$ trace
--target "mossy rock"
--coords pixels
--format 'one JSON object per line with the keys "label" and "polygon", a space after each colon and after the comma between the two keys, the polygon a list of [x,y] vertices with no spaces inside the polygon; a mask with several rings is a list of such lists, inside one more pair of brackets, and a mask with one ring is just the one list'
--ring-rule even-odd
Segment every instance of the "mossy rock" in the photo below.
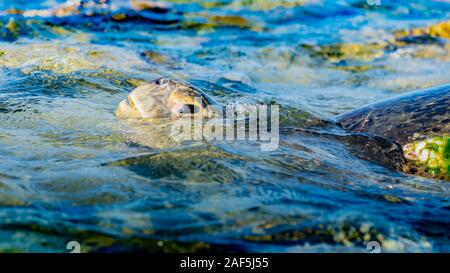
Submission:
{"label": "mossy rock", "polygon": [[362,44],[351,44],[332,44],[319,47],[312,46],[308,45],[303,45],[302,48],[308,51],[312,57],[320,57],[328,61],[333,63],[337,63],[343,61],[358,61],[369,62],[381,57],[384,55],[384,44],[370,44],[366,45]]}

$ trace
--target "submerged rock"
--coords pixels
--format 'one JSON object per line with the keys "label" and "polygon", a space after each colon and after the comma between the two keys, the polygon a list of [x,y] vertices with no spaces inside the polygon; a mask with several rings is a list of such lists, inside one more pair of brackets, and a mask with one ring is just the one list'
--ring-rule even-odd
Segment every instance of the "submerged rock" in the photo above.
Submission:
{"label": "submerged rock", "polygon": [[414,28],[410,30],[404,30],[395,32],[395,36],[398,38],[411,37],[422,37],[427,36],[439,38],[450,39],[450,21],[446,21],[431,25],[426,27]]}
{"label": "submerged rock", "polygon": [[0,46],[0,52],[4,53],[0,55],[0,67],[20,69],[24,73],[28,74],[34,71],[45,70],[63,74],[86,70],[97,71],[102,71],[112,73],[117,73],[118,69],[118,64],[120,61],[120,69],[124,71],[141,66],[143,67],[147,65],[136,55],[120,48],[107,46],[85,46],[65,44],[57,42],[37,42],[39,43],[20,44],[4,44]]}
{"label": "submerged rock", "polygon": [[384,55],[384,50],[383,52],[384,45],[376,44],[367,45],[359,44],[333,44],[331,45],[316,47],[307,45],[303,45],[302,48],[303,48],[310,52],[312,56],[316,56],[321,57],[330,62],[334,63],[346,60],[364,61],[366,62],[371,61]]}
{"label": "submerged rock", "polygon": [[244,1],[233,1],[230,5],[235,8],[249,8],[252,10],[272,10],[278,8],[286,8],[284,9],[293,8],[304,5],[309,1],[307,0],[273,0],[269,1],[263,0],[246,0]]}
{"label": "submerged rock", "polygon": [[[372,62],[382,57],[389,55],[392,57],[409,56],[416,58],[439,59],[439,60],[448,61],[450,57],[450,44],[444,39],[450,39],[450,20],[426,27],[416,28],[409,30],[404,30],[396,31],[386,37],[380,37],[379,40],[369,44],[359,43],[337,43],[319,46],[303,44],[299,47],[306,51],[312,58],[321,58],[331,63],[336,64],[356,62]],[[364,71],[371,68],[354,69],[355,66],[336,66],[337,69],[341,69],[353,71]]]}
{"label": "submerged rock", "polygon": [[209,30],[213,30],[219,28],[233,28],[250,29],[257,30],[258,28],[248,20],[240,16],[236,15],[210,15],[201,13],[203,14],[192,14],[188,16],[193,18],[188,20],[183,23],[183,29],[192,29],[202,31]]}

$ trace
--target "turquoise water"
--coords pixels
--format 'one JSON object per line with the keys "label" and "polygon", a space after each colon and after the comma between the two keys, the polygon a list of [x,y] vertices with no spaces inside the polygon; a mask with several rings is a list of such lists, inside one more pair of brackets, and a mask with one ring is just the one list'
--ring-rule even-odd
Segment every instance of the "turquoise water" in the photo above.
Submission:
{"label": "turquoise water", "polygon": [[[63,1],[4,1],[0,5],[0,252],[66,252],[66,242],[79,241],[83,252],[149,251],[153,252],[218,251],[289,252],[365,252],[368,241],[379,241],[386,252],[449,252],[450,216],[448,182],[410,176],[376,164],[357,153],[345,133],[331,124],[334,116],[362,105],[405,92],[450,82],[450,39],[431,37],[399,43],[395,32],[437,24],[450,19],[450,3],[445,1],[382,1],[380,6],[370,6],[364,1],[225,1],[139,1],[121,1],[55,10]],[[153,149],[134,140],[135,132],[113,114],[118,104],[142,81],[149,81],[162,76],[191,81],[222,103],[248,99],[275,102],[282,106],[282,115],[291,117],[282,122],[280,148],[272,152],[263,152],[252,142],[190,142],[166,149]],[[306,112],[313,121],[303,120]]]}

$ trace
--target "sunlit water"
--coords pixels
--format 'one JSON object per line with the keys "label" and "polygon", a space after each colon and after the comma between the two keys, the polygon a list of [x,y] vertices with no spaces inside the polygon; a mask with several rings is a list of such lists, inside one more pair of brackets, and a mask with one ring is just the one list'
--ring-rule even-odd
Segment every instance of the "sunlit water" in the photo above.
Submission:
{"label": "sunlit water", "polygon": [[[409,176],[359,158],[347,142],[335,136],[347,134],[329,123],[308,123],[295,115],[296,111],[305,111],[324,120],[332,120],[335,115],[399,93],[450,82],[449,40],[414,42],[392,49],[375,50],[355,57],[324,53],[326,46],[336,44],[359,44],[363,45],[392,40],[394,31],[426,26],[450,19],[450,4],[445,1],[381,1],[381,6],[369,6],[363,1],[201,1],[194,3],[183,1],[164,2],[159,8],[143,9],[122,1],[64,16],[33,15],[33,10],[47,10],[64,1],[0,1],[0,163],[0,251],[27,251],[66,252],[66,242],[74,240],[80,242],[83,251],[115,252],[120,251],[259,251],[264,252],[365,251],[369,241],[380,241],[384,251],[415,252],[449,252],[450,203],[448,182]],[[153,149],[133,141],[133,132],[113,114],[117,105],[141,80],[148,81],[162,76],[192,81],[223,103],[248,98],[273,101],[291,110],[292,118],[282,124],[280,147],[275,152],[261,152],[258,144],[250,142],[191,142],[167,149]],[[424,57],[419,53],[421,49],[431,53]],[[238,78],[248,83],[232,82]],[[29,12],[20,16],[18,10]]]}

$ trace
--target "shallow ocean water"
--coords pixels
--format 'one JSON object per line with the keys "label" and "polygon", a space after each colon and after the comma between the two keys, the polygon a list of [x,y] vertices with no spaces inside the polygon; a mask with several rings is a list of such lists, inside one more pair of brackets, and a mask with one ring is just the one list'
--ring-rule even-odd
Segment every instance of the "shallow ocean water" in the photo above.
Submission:
{"label": "shallow ocean water", "polygon": [[[345,111],[401,93],[450,82],[450,36],[397,43],[395,32],[433,25],[450,19],[450,3],[446,1],[381,1],[381,6],[370,6],[364,1],[287,0],[261,1],[239,0],[183,1],[117,1],[56,13],[49,11],[66,1],[7,1],[0,3],[0,252],[66,252],[67,241],[79,241],[83,252],[116,252],[147,251],[151,252],[222,251],[283,252],[367,252],[366,246],[369,241],[379,241],[386,252],[450,252],[450,202],[448,182],[411,176],[379,165],[355,152],[345,133],[326,121]],[[191,81],[217,100],[225,103],[248,98],[274,101],[282,106],[282,115],[290,117],[282,122],[279,149],[263,153],[257,144],[250,142],[189,142],[166,149],[155,149],[133,142],[133,133],[114,113],[119,102],[142,81],[149,81],[162,76]],[[313,121],[304,122],[305,112],[311,115]]]}

